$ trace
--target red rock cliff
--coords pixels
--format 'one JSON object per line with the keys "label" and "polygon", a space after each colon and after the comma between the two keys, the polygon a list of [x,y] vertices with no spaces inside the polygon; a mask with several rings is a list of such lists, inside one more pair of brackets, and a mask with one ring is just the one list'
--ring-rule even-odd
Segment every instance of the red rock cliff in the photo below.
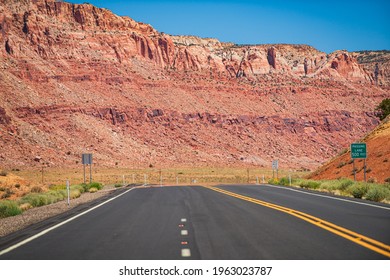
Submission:
{"label": "red rock cliff", "polygon": [[46,162],[56,165],[73,165],[79,160],[79,154],[86,151],[95,152],[97,163],[109,165],[119,161],[134,166],[147,166],[151,163],[165,165],[268,165],[273,158],[279,158],[284,166],[313,167],[336,153],[341,148],[356,140],[379,122],[373,109],[384,98],[389,96],[387,85],[374,83],[372,73],[358,64],[355,56],[342,51],[328,55],[307,45],[257,45],[243,46],[190,36],[171,36],[157,31],[150,26],[87,4],[80,5],[51,1],[0,1],[0,163],[7,166],[35,164],[34,157],[39,155]]}

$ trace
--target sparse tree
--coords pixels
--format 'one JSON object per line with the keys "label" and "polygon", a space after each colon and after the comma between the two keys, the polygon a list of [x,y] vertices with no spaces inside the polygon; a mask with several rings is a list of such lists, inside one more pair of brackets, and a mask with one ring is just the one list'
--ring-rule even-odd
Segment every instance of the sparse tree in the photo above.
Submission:
{"label": "sparse tree", "polygon": [[380,111],[379,115],[380,119],[380,120],[384,120],[390,113],[390,99],[388,98],[387,98],[383,100],[382,101],[378,106],[376,109]]}

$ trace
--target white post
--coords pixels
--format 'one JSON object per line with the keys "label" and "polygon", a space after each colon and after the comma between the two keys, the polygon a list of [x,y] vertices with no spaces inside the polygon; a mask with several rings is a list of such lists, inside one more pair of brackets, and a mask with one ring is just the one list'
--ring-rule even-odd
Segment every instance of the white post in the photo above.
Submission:
{"label": "white post", "polygon": [[259,183],[259,179],[257,175],[256,177],[256,185],[260,184]]}
{"label": "white post", "polygon": [[132,174],[132,181],[133,185],[135,181],[135,176],[136,175]]}
{"label": "white post", "polygon": [[67,203],[69,207],[70,204],[70,189],[69,180],[66,180],[67,195],[68,196],[67,199]]}
{"label": "white post", "polygon": [[263,174],[262,179],[263,185],[265,182],[265,176]]}
{"label": "white post", "polygon": [[160,172],[160,187],[162,187],[162,174]]}
{"label": "white post", "polygon": [[122,175],[122,184],[124,187],[125,183],[125,175]]}
{"label": "white post", "polygon": [[289,186],[291,186],[291,174],[289,174]]}
{"label": "white post", "polygon": [[144,174],[144,185],[146,185],[147,176],[148,175]]}
{"label": "white post", "polygon": [[177,175],[176,177],[176,185],[180,184],[179,183],[179,179]]}

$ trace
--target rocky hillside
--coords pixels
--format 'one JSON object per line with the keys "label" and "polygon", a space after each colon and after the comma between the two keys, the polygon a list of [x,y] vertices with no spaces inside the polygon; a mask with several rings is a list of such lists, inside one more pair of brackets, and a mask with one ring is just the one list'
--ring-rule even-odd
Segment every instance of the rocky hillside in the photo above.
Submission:
{"label": "rocky hillside", "polygon": [[[367,147],[366,172],[366,180],[383,183],[385,182],[389,182],[390,178],[390,116],[387,119],[358,142],[365,142]],[[311,175],[311,178],[316,179],[323,179],[354,178],[353,173],[353,163],[351,157],[350,149],[344,149],[341,154],[335,157],[323,166],[322,166]],[[360,181],[364,181],[364,160],[360,159],[355,159],[355,167],[357,170],[356,179]]]}
{"label": "rocky hillside", "polygon": [[353,54],[356,58],[359,64],[362,65],[365,70],[366,71],[371,74],[371,77],[376,84],[389,87],[390,83],[390,50],[383,50],[381,51],[366,51],[354,52]]}
{"label": "rocky hillside", "polygon": [[[0,0],[0,165],[7,167],[39,165],[69,166],[79,164],[81,152],[92,152],[97,165],[143,167],[150,166],[241,165],[269,166],[272,159],[280,159],[281,167],[314,168],[331,157],[347,144],[358,139],[379,123],[374,110],[379,102],[390,95],[388,83],[377,83],[372,69],[361,65],[354,54],[343,51],[327,54],[305,45],[237,45],[216,40],[185,36],[171,36],[157,31],[147,24],[139,23],[127,17],[120,17],[105,9],[100,9],[88,4],[77,5],[49,0]],[[389,71],[380,65],[381,72],[375,77],[385,81]]]}

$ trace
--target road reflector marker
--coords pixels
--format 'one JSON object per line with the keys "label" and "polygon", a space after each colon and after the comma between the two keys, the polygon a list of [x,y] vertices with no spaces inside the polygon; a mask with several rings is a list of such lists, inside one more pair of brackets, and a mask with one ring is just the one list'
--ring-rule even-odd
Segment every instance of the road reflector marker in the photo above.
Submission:
{"label": "road reflector marker", "polygon": [[181,221],[182,223],[187,222],[187,219],[186,218],[182,218]]}
{"label": "road reflector marker", "polygon": [[188,245],[188,242],[187,241],[183,241],[182,240],[181,245]]}
{"label": "road reflector marker", "polygon": [[191,253],[190,249],[186,248],[184,249],[182,249],[181,252],[182,257],[191,257]]}
{"label": "road reflector marker", "polygon": [[182,228],[185,226],[183,224],[179,224],[179,227]]}
{"label": "road reflector marker", "polygon": [[181,235],[185,236],[188,235],[188,230],[181,230]]}

